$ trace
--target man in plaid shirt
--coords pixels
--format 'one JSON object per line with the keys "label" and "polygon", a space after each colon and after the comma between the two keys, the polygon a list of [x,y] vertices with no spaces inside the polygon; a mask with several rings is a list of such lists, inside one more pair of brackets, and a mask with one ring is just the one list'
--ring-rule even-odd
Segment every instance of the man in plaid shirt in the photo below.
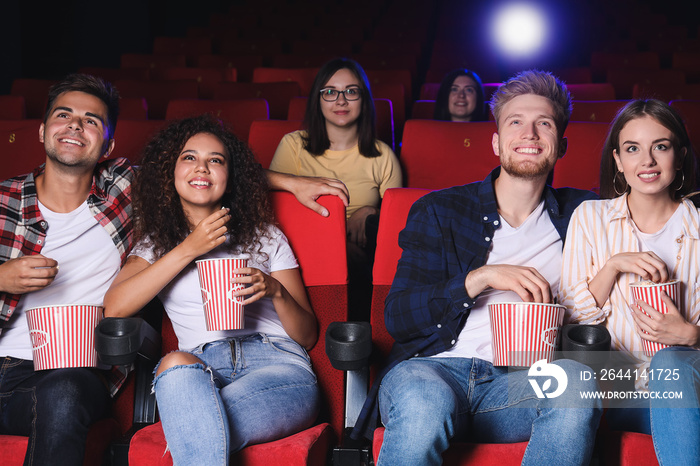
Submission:
{"label": "man in plaid shirt", "polygon": [[99,79],[84,75],[71,75],[51,88],[44,121],[39,127],[39,137],[47,152],[46,163],[29,174],[0,183],[0,358],[0,433],[30,436],[24,464],[82,464],[88,427],[109,412],[108,372],[77,367],[34,372],[29,334],[23,311],[32,307],[54,304],[102,303],[104,293],[126,258],[131,246],[130,193],[133,170],[125,159],[98,162],[113,150],[119,98],[116,89]]}
{"label": "man in plaid shirt", "polygon": [[575,399],[579,391],[596,389],[595,381],[580,381],[581,365],[573,361],[558,361],[554,364],[568,376],[568,389],[556,398],[539,398],[529,383],[528,371],[508,372],[506,367],[494,367],[488,303],[521,301],[551,303],[558,288],[563,242],[571,213],[582,201],[596,197],[593,193],[569,188],[555,189],[545,183],[556,162],[566,151],[566,140],[563,136],[572,108],[567,88],[549,73],[529,70],[516,76],[501,86],[490,103],[499,129],[493,137],[493,149],[502,164],[483,181],[427,194],[414,204],[398,241],[403,251],[386,304],[385,317],[387,329],[396,341],[387,368],[371,391],[352,436],[369,435],[376,425],[378,412],[386,429],[378,460],[378,465],[441,464],[442,454],[453,440],[486,443],[508,443],[529,441],[522,464],[589,464],[596,431],[602,411],[599,401]]}

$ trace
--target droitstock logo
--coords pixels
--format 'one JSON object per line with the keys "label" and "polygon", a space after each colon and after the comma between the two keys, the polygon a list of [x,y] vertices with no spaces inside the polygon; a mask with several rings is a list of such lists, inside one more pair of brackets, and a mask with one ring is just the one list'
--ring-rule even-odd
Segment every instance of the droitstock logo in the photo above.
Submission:
{"label": "droitstock logo", "polygon": [[[538,398],[555,398],[561,395],[565,390],[568,384],[568,378],[566,372],[560,367],[554,364],[549,364],[546,359],[542,359],[535,362],[530,368],[527,375],[534,378],[528,378],[529,382],[536,394]],[[548,392],[552,385],[552,377],[556,380],[557,384],[556,388],[553,392]],[[541,387],[538,379],[544,379]]]}

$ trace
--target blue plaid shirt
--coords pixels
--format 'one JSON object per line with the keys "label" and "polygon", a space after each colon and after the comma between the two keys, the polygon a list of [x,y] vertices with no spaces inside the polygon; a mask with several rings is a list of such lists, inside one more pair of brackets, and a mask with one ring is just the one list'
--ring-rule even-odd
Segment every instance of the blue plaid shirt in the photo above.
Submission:
{"label": "blue plaid shirt", "polygon": [[[403,251],[385,307],[385,322],[387,329],[395,340],[387,366],[374,383],[351,436],[356,439],[365,434],[369,439],[377,424],[378,414],[377,394],[382,377],[399,362],[417,356],[431,356],[442,352],[454,346],[476,300],[467,295],[464,284],[468,272],[485,265],[494,233],[500,224],[493,184],[500,173],[500,166],[489,174],[484,181],[433,192],[419,199],[411,208],[405,229],[399,234],[399,244]],[[595,193],[569,188],[554,189],[546,185],[543,195],[545,207],[556,230],[564,242],[570,217],[577,206],[583,201],[596,198]]]}

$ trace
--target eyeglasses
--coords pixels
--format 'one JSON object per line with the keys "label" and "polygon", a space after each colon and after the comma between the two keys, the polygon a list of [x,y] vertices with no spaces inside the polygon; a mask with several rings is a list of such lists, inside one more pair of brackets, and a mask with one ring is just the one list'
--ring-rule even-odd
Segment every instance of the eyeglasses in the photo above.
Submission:
{"label": "eyeglasses", "polygon": [[321,97],[324,101],[331,102],[335,102],[339,97],[342,93],[347,101],[355,101],[360,99],[361,95],[361,89],[358,87],[352,87],[344,90],[340,91],[336,89],[328,88],[320,90]]}

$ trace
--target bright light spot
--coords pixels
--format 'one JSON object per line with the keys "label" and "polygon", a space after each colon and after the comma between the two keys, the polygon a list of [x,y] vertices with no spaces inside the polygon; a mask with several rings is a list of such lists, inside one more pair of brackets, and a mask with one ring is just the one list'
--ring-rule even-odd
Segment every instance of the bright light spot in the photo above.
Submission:
{"label": "bright light spot", "polygon": [[496,41],[505,52],[514,55],[527,55],[537,50],[542,43],[546,35],[546,27],[544,15],[533,6],[521,3],[508,5],[495,15],[494,32]]}

